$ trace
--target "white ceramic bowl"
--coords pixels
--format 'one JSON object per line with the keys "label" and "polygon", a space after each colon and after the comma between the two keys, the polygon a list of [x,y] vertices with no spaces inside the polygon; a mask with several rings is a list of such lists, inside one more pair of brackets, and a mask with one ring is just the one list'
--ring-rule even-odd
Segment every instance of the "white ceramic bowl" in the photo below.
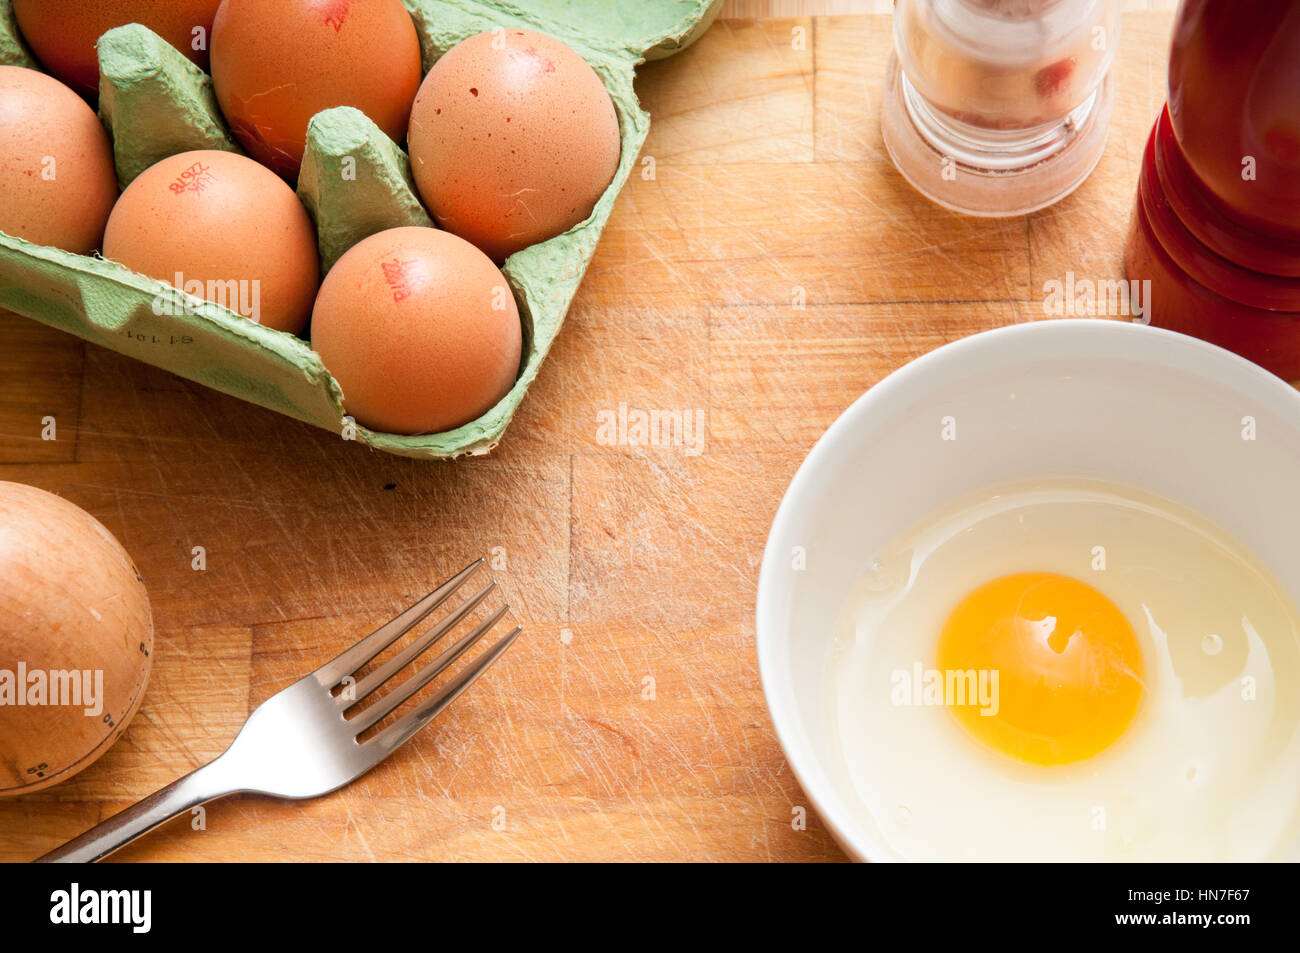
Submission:
{"label": "white ceramic bowl", "polygon": [[[1043,321],[984,332],[939,348],[893,373],[856,401],[816,443],[786,492],[767,541],[757,593],[757,646],[763,687],[779,740],[805,792],[845,851],[857,859],[886,860],[893,855],[850,806],[855,796],[832,747],[827,666],[836,620],[876,550],[939,507],[979,488],[1025,478],[1071,476],[1119,482],[1154,492],[1193,508],[1233,536],[1269,569],[1294,602],[1300,605],[1300,394],[1278,378],[1225,350],[1183,335],[1142,325],[1093,319]],[[941,440],[942,419],[955,417],[957,440]],[[1247,417],[1254,419],[1255,440],[1242,439]],[[805,568],[796,570],[796,547],[802,547]]]}

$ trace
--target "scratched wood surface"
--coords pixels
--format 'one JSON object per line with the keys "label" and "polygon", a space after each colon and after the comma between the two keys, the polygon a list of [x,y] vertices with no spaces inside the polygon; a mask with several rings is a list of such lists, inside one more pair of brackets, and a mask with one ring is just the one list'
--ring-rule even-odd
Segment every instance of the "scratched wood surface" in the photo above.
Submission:
{"label": "scratched wood surface", "polygon": [[[500,448],[489,457],[443,465],[378,454],[12,315],[0,315],[0,477],[56,491],[94,513],[131,551],[151,590],[158,636],[152,684],[137,719],[108,755],[65,785],[0,803],[0,860],[28,860],[222,752],[253,706],[340,650],[479,553],[495,553],[494,573],[526,633],[504,660],[400,754],[342,792],[301,804],[238,796],[209,806],[204,831],[181,819],[119,854],[126,860],[614,859],[818,860],[842,857],[811,810],[806,830],[791,822],[807,803],[781,753],[764,706],[755,658],[752,610],[762,544],[783,491],[805,452],[846,405],[891,370],[941,344],[983,329],[1042,317],[1042,282],[1065,275],[1117,277],[1143,139],[1161,104],[1170,14],[1127,14],[1118,62],[1118,98],[1108,151],[1091,180],[1056,208],[1010,222],[966,219],[921,201],[890,167],[879,137],[881,82],[890,44],[888,16],[719,21],[691,50],[643,69],[638,90],[654,121],[645,150],[655,174],[634,177],[621,197],[563,333]],[[610,443],[600,424],[620,409],[687,413],[705,425],[695,446],[639,447]],[[57,441],[40,440],[44,416],[57,418]],[[192,568],[197,546],[206,550],[206,570]]]}

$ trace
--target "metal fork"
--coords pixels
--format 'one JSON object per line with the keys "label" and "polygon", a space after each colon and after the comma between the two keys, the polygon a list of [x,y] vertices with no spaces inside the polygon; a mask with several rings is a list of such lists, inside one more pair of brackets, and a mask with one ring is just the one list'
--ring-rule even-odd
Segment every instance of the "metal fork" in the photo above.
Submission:
{"label": "metal fork", "polygon": [[387,716],[480,640],[502,617],[510,606],[504,605],[378,701],[347,719],[345,713],[385,684],[468,615],[497,586],[494,581],[460,605],[426,633],[362,679],[354,678],[358,671],[455,593],[484,561],[479,559],[338,657],[271,697],[253,712],[225,753],[41,858],[37,862],[89,862],[99,860],[182,812],[233,793],[258,793],[286,799],[303,799],[323,795],[346,785],[379,763],[441,712],[505,652],[522,630],[516,626],[417,708],[363,742],[357,737]]}

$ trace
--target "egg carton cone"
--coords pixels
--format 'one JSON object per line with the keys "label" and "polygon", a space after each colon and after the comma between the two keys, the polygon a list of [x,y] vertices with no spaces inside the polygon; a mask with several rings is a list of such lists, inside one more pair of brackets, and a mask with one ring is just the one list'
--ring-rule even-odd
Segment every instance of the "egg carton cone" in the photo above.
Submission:
{"label": "egg carton cone", "polygon": [[[507,257],[502,270],[518,302],[524,330],[520,372],[511,391],[483,416],[456,429],[438,434],[402,435],[374,431],[353,423],[344,410],[341,389],[305,339],[267,328],[98,256],[81,256],[0,233],[0,306],[223,392],[317,426],[376,449],[408,457],[442,459],[487,453],[500,441],[557,336],[618,195],[634,167],[650,125],[633,89],[637,64],[669,56],[693,42],[716,17],[721,0],[536,0],[519,4],[498,0],[404,0],[419,33],[425,72],[447,50],[465,38],[497,28],[528,28],[559,38],[583,56],[604,83],[617,112],[622,146],[618,170],[588,219],[564,233]],[[100,117],[111,134],[119,183],[123,188],[144,169],[167,156],[196,149],[241,150],[229,131],[213,96],[210,77],[146,27],[130,23],[100,37]],[[407,154],[358,110],[338,106],[312,118],[297,192],[315,222],[323,272],[351,245],[378,231],[399,226],[433,224],[414,192]],[[10,0],[0,0],[0,63],[34,68],[36,64],[16,29]],[[338,174],[345,159],[354,174]]]}

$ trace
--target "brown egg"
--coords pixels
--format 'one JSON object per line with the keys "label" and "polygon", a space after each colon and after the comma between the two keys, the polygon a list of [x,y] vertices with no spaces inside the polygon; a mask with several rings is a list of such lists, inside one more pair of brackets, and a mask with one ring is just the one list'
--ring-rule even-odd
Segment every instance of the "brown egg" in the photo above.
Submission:
{"label": "brown egg", "polygon": [[557,39],[535,32],[514,29],[483,33],[460,42],[438,60],[422,84],[412,109],[408,140],[413,172],[421,196],[442,227],[472,242],[497,261],[529,245],[556,236],[587,219],[617,170],[621,149],[617,116],[612,101],[596,73],[578,54]]}
{"label": "brown egg", "polygon": [[235,134],[250,155],[292,180],[301,164],[309,119],[320,110],[345,105],[359,109],[395,140],[401,142],[421,75],[421,53],[414,24],[399,0],[224,0],[214,21],[212,43],[212,75],[218,101]]}
{"label": "brown egg", "polygon": [[104,239],[104,257],[278,330],[299,333],[307,321],[320,277],[315,236],[309,216],[294,192],[274,173],[247,157],[223,151],[191,151],[163,159],[138,176],[122,194],[109,219]]}
{"label": "brown egg", "polygon": [[115,27],[136,22],[148,27],[204,69],[208,67],[208,44],[214,16],[221,0],[13,0],[14,13],[21,33],[45,68],[86,95],[97,96],[99,76],[96,42],[103,33]]}
{"label": "brown egg", "polygon": [[118,192],[110,141],[97,116],[77,94],[57,80],[38,71],[0,65],[0,231],[42,245],[48,245],[85,255],[100,245],[106,222]]}
{"label": "brown egg", "polygon": [[151,667],[153,627],[148,593],[128,554],[103,525],[73,503],[35,487],[0,481],[0,796],[25,794],[65,780],[97,760],[127,728],[143,697]]}
{"label": "brown egg", "polygon": [[340,258],[323,281],[312,316],[312,345],[342,388],[345,408],[359,423],[372,429],[401,434],[433,433],[454,429],[483,415],[510,391],[519,370],[522,338],[519,313],[504,276],[482,252],[460,238],[431,228],[405,227],[380,232],[361,241]]}

